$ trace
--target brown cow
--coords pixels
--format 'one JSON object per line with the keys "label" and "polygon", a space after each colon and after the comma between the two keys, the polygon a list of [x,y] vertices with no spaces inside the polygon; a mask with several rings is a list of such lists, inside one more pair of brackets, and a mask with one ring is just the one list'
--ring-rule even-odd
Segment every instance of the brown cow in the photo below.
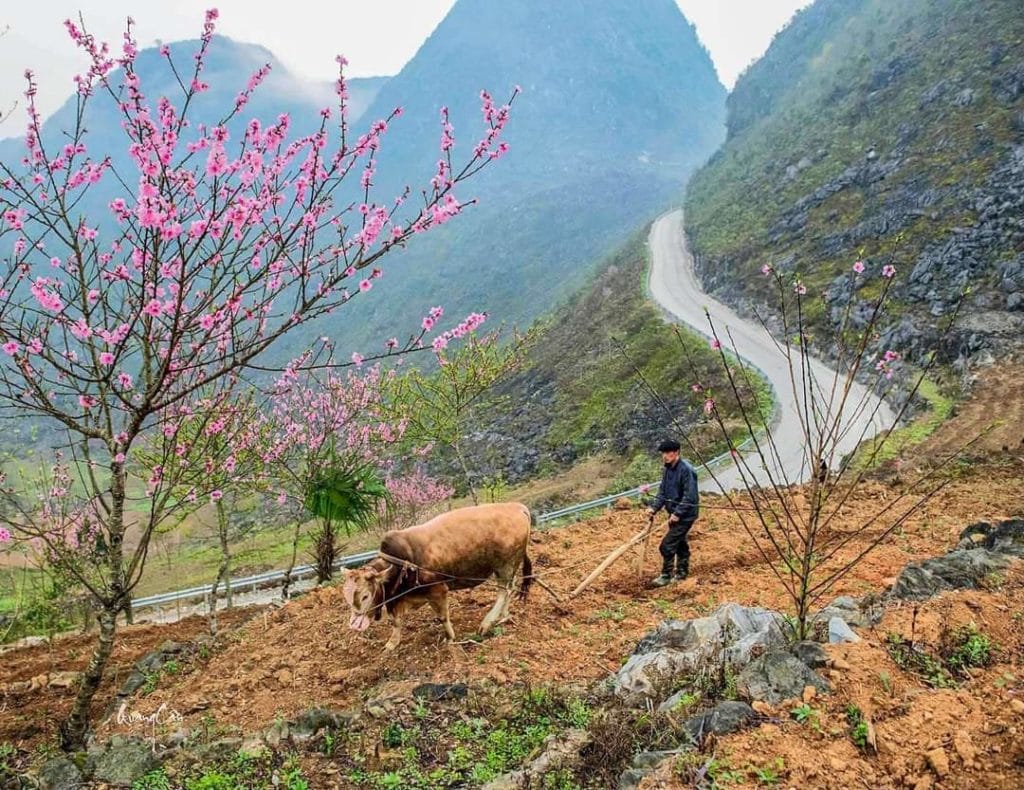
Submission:
{"label": "brown cow", "polygon": [[507,617],[509,598],[520,567],[523,577],[520,598],[525,600],[532,578],[532,565],[527,553],[531,525],[535,523],[528,508],[520,503],[501,503],[462,508],[444,513],[422,524],[386,533],[382,539],[379,556],[364,567],[347,573],[342,592],[352,610],[350,627],[361,632],[370,626],[370,617],[378,621],[385,608],[391,617],[393,629],[384,650],[392,650],[399,644],[404,614],[428,602],[441,619],[448,639],[454,641],[455,635],[448,613],[448,591],[477,586],[494,575],[500,587],[496,602],[481,623],[480,632],[482,636]]}

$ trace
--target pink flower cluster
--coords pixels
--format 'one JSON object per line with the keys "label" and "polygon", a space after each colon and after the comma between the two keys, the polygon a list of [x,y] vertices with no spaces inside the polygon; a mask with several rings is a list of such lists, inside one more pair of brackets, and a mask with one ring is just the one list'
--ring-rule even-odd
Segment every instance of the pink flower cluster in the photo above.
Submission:
{"label": "pink flower cluster", "polygon": [[894,363],[900,360],[900,356],[898,352],[891,350],[887,350],[876,364],[876,370],[883,374],[886,379],[891,379],[893,374]]}

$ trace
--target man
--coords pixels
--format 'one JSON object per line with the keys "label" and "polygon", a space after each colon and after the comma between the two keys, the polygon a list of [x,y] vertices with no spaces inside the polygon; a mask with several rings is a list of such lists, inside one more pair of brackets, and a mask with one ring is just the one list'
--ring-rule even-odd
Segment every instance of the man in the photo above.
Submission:
{"label": "man", "polygon": [[661,442],[658,447],[664,464],[663,476],[657,497],[648,509],[652,517],[663,508],[669,513],[668,530],[659,547],[663,560],[662,573],[652,581],[655,587],[663,587],[674,581],[686,580],[689,570],[689,556],[688,533],[699,513],[699,498],[696,473],[692,466],[680,457],[680,443],[670,439]]}

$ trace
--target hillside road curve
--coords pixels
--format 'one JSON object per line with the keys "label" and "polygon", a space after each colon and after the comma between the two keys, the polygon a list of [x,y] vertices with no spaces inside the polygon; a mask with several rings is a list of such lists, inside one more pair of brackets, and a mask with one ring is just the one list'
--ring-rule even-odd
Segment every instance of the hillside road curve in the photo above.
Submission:
{"label": "hillside road curve", "polygon": [[[696,276],[684,231],[682,209],[677,209],[662,216],[653,223],[648,241],[651,252],[651,264],[648,285],[652,298],[677,321],[710,338],[711,332],[705,310],[710,314],[723,345],[731,348],[730,333],[740,357],[763,373],[773,389],[777,407],[772,433],[778,449],[777,458],[770,459],[767,470],[753,449],[744,449],[744,458],[758,484],[768,485],[770,472],[774,481],[805,482],[812,476],[800,416],[805,397],[795,393],[785,355],[773,339],[759,323],[741,317],[732,309],[704,292]],[[843,455],[853,450],[859,442],[891,427],[894,415],[890,408],[862,384],[855,383],[847,400],[841,427],[842,435],[833,464],[838,464]],[[713,492],[743,487],[738,466],[734,463],[714,469],[714,480],[707,470],[698,469],[701,489]],[[827,406],[835,371],[820,360],[811,359],[811,373],[822,391],[814,394],[823,413]],[[801,373],[797,367],[796,375],[799,386]]]}

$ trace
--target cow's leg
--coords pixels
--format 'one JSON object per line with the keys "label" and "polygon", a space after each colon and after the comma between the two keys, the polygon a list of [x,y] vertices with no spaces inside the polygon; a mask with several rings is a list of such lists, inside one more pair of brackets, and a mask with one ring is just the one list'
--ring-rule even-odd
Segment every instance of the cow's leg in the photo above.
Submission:
{"label": "cow's leg", "polygon": [[455,641],[455,635],[454,630],[450,620],[449,609],[449,600],[446,587],[439,585],[432,590],[428,601],[436,613],[441,619],[445,630],[446,636],[449,641]]}
{"label": "cow's leg", "polygon": [[401,638],[402,621],[407,607],[406,601],[403,599],[395,602],[390,610],[390,614],[392,625],[392,631],[390,636],[384,647],[385,652],[394,650],[400,642]]}
{"label": "cow's leg", "polygon": [[503,586],[499,592],[498,596],[494,605],[485,617],[480,626],[480,634],[485,635],[490,632],[500,618],[503,611],[507,608],[509,592],[507,588]]}
{"label": "cow's leg", "polygon": [[426,601],[423,596],[406,596],[394,602],[393,607],[390,612],[392,623],[392,632],[384,648],[385,651],[391,651],[400,643],[402,626],[404,617],[407,613],[416,609],[423,605]]}

